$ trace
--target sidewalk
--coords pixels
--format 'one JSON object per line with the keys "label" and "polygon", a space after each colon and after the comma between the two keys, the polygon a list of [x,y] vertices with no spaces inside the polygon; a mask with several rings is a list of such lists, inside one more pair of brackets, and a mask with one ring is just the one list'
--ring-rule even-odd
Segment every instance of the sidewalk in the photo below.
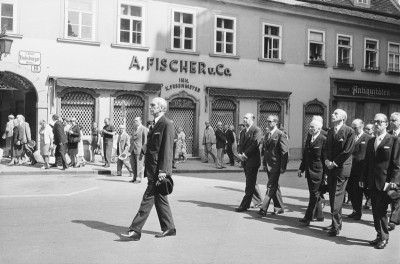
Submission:
{"label": "sidewalk", "polygon": [[[70,168],[64,171],[56,168],[46,169],[41,169],[43,164],[39,163],[33,166],[26,164],[19,166],[7,166],[11,159],[7,158],[3,158],[0,167],[0,175],[47,175],[62,174],[64,175],[69,174],[73,175],[90,174],[112,174],[116,173],[116,163],[112,163],[110,168],[104,168],[102,163],[100,161],[93,163],[90,162],[86,163],[85,167],[77,168]],[[225,169],[217,169],[214,163],[202,163],[201,159],[196,157],[188,158],[186,162],[182,163],[176,163],[176,169],[172,170],[174,174],[189,173],[215,173],[238,172],[242,172],[243,170],[237,162],[234,167],[227,164]],[[301,160],[291,160],[288,164],[287,171],[297,171]],[[129,175],[127,169],[124,166],[122,172],[125,176]],[[227,158],[224,162],[228,162]]]}

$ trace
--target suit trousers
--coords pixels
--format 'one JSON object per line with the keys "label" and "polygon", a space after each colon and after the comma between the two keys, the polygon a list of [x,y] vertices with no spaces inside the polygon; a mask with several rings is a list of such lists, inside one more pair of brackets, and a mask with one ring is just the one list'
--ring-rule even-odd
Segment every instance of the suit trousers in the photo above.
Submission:
{"label": "suit trousers", "polygon": [[324,218],[323,214],[322,201],[322,200],[319,189],[322,181],[321,179],[312,179],[309,177],[307,177],[307,181],[309,190],[309,201],[307,209],[305,214],[305,218],[308,220],[312,220],[313,218],[314,217],[318,219]]}
{"label": "suit trousers", "polygon": [[246,180],[245,195],[240,205],[240,207],[241,207],[246,209],[250,207],[252,200],[255,205],[257,205],[261,203],[262,202],[259,188],[257,184],[257,181],[258,167],[248,167],[246,166],[246,162],[244,162],[244,169]]}
{"label": "suit trousers", "polygon": [[227,144],[227,149],[226,151],[229,158],[229,162],[230,164],[234,164],[234,156],[232,146],[232,144]]}
{"label": "suit trousers", "polygon": [[63,168],[68,168],[65,156],[66,150],[66,144],[62,144],[64,145],[57,145],[55,151],[55,156],[57,166],[58,164],[58,160],[60,161]]}
{"label": "suit trousers", "polygon": [[382,191],[378,190],[375,186],[370,190],[371,192],[371,201],[374,224],[374,225],[378,238],[379,236],[382,240],[386,240],[389,239],[388,223],[387,210],[388,206],[388,202],[386,196],[386,192],[382,190]]}
{"label": "suit trousers", "polygon": [[[336,173],[332,173],[332,171],[328,171],[328,185],[330,205],[331,209],[332,219],[333,228],[337,230],[338,229],[340,230],[342,226],[342,209],[343,201],[346,191],[346,186],[349,178],[343,177],[337,177]],[[335,168],[331,170],[337,170]]]}
{"label": "suit trousers", "polygon": [[224,154],[224,148],[217,148],[217,167],[221,167],[223,166]]}
{"label": "suit trousers", "polygon": [[391,204],[391,209],[390,222],[394,223],[398,225],[400,224],[400,199]]}
{"label": "suit trousers", "polygon": [[274,204],[274,208],[279,208],[283,209],[284,205],[281,192],[280,189],[279,183],[280,171],[275,172],[269,171],[267,171],[268,178],[267,189],[266,195],[270,197],[273,200]]}
{"label": "suit trousers", "polygon": [[351,199],[351,203],[356,216],[361,216],[362,214],[362,205],[363,195],[364,189],[359,187],[359,179],[361,178],[356,175],[351,175],[349,179],[348,184],[349,198]]}
{"label": "suit trousers", "polygon": [[110,165],[111,161],[112,150],[113,146],[113,139],[111,138],[104,138],[103,141],[103,147],[105,162],[106,164]]}
{"label": "suit trousers", "polygon": [[213,159],[214,164],[217,160],[215,156],[212,151],[212,143],[206,143],[204,146],[205,156],[205,160],[208,161],[208,155],[210,155]]}
{"label": "suit trousers", "polygon": [[130,160],[131,159],[127,158],[123,160],[117,159],[117,174],[120,175],[122,174],[122,168],[124,164],[125,166],[129,172],[131,174],[132,174],[132,170],[130,162]]}
{"label": "suit trousers", "polygon": [[134,154],[132,153],[130,157],[130,160],[133,173],[133,180],[141,181],[143,179],[144,171],[144,156],[140,157],[142,155],[138,154]]}
{"label": "suit trousers", "polygon": [[138,212],[136,216],[135,216],[129,229],[139,233],[141,233],[143,227],[149,215],[154,204],[155,206],[162,232],[164,231],[175,228],[171,210],[169,204],[167,196],[164,196],[158,193],[156,187],[156,181],[148,179],[148,184],[146,189]]}

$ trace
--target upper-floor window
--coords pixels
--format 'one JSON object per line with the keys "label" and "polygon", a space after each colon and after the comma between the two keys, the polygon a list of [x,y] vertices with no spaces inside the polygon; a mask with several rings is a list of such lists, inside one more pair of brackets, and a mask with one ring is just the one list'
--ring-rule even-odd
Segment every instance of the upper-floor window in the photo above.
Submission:
{"label": "upper-floor window", "polygon": [[173,10],[172,14],[173,18],[172,23],[172,49],[179,50],[195,51],[196,20],[194,12],[192,12]]}
{"label": "upper-floor window", "polygon": [[396,43],[390,42],[388,44],[388,71],[396,72],[400,72],[400,43]]}
{"label": "upper-floor window", "polygon": [[370,39],[365,39],[364,54],[364,68],[370,70],[378,70],[379,68],[379,42],[378,40]]}
{"label": "upper-floor window", "polygon": [[67,38],[77,38],[87,40],[95,40],[95,0],[66,0],[65,17],[65,30]]}
{"label": "upper-floor window", "polygon": [[262,53],[263,51],[262,57],[265,59],[272,59],[281,60],[282,31],[282,27],[280,26],[269,24],[264,23],[263,26]]}
{"label": "upper-floor window", "polygon": [[351,36],[343,35],[338,35],[337,38],[337,66],[340,67],[353,67],[352,62],[352,38]]}
{"label": "upper-floor window", "polygon": [[118,39],[119,43],[123,44],[144,45],[144,7],[139,5],[133,5],[126,3],[121,3],[119,7],[119,24]]}
{"label": "upper-floor window", "polygon": [[6,30],[6,32],[11,33],[16,33],[16,24],[15,26],[16,18],[16,4],[12,1],[0,1],[0,12],[1,20],[0,29],[3,29],[3,26]]}
{"label": "upper-floor window", "polygon": [[357,3],[363,4],[367,4],[368,2],[368,0],[357,0]]}
{"label": "upper-floor window", "polygon": [[216,16],[215,27],[215,53],[222,54],[236,55],[236,19],[234,18],[220,16]]}
{"label": "upper-floor window", "polygon": [[319,63],[324,64],[325,62],[325,32],[321,31],[313,30],[309,30],[308,45],[309,43],[308,56],[310,65],[311,64]]}

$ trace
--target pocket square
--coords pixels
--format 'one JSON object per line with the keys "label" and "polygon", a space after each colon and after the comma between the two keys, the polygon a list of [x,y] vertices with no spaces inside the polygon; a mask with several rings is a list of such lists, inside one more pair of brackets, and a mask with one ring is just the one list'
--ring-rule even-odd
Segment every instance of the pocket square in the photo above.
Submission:
{"label": "pocket square", "polygon": [[361,144],[365,144],[365,140],[364,142],[359,143]]}
{"label": "pocket square", "polygon": [[313,149],[319,149],[321,147],[316,147]]}
{"label": "pocket square", "polygon": [[384,146],[384,149],[390,149],[390,147],[388,146]]}
{"label": "pocket square", "polygon": [[342,142],[340,141],[344,141],[342,137],[339,141]]}
{"label": "pocket square", "polygon": [[157,135],[155,134],[160,134],[160,132],[156,132],[153,134]]}

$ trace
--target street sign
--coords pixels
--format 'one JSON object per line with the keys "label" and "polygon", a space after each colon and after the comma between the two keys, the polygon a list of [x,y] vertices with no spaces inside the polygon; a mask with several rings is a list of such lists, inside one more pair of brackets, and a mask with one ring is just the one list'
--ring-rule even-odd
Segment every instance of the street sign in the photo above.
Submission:
{"label": "street sign", "polygon": [[18,58],[19,64],[26,65],[40,65],[41,63],[41,54],[40,52],[26,51],[19,51],[19,55]]}

